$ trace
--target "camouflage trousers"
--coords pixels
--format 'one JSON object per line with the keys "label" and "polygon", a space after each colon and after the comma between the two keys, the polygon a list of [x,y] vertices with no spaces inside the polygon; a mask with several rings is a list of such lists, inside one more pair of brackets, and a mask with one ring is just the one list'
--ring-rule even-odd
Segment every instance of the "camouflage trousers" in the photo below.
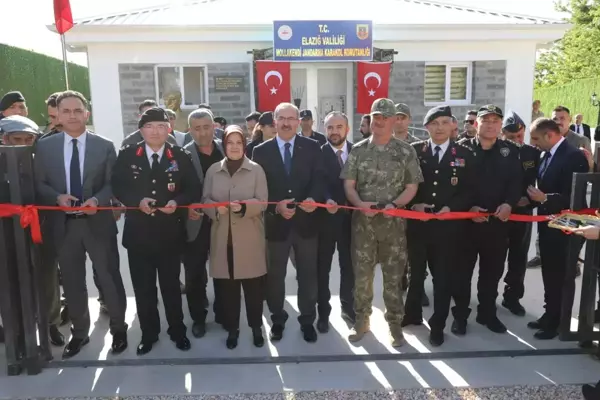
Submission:
{"label": "camouflage trousers", "polygon": [[398,218],[387,218],[382,215],[368,217],[359,212],[354,212],[352,218],[352,260],[355,277],[354,298],[354,306],[357,322],[368,319],[372,313],[373,285],[376,264],[380,262],[383,278],[383,296],[386,309],[385,318],[390,326],[400,325],[404,314],[404,306],[401,286],[402,280],[407,263],[406,221]]}

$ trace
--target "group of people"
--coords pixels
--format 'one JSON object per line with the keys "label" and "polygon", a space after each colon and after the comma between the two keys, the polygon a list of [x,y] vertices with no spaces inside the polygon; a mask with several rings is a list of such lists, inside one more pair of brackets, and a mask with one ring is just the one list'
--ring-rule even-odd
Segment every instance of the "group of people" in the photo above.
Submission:
{"label": "group of people", "polygon": [[[127,349],[126,299],[120,268],[115,213],[97,207],[117,207],[125,212],[122,244],[126,249],[142,336],[136,354],[150,353],[162,330],[158,311],[157,276],[165,310],[169,337],[180,351],[191,347],[184,321],[179,274],[183,262],[188,306],[193,323],[191,331],[196,339],[205,335],[209,302],[206,293],[209,276],[213,278],[215,321],[227,331],[226,346],[232,350],[238,345],[242,289],[254,346],[264,346],[262,316],[265,299],[271,315],[270,341],[282,340],[287,320],[285,280],[290,257],[296,268],[300,330],[305,341],[312,342],[329,331],[331,262],[337,248],[340,270],[340,314],[352,327],[347,340],[357,343],[370,331],[375,266],[381,264],[385,310],[392,347],[404,344],[403,328],[423,323],[424,284],[427,268],[433,277],[433,314],[429,321],[431,346],[443,345],[447,318],[452,311],[451,333],[466,335],[474,267],[479,258],[477,322],[499,334],[507,331],[497,315],[496,302],[508,252],[508,269],[502,305],[516,315],[526,315],[521,303],[532,223],[509,222],[511,213],[551,215],[569,207],[572,174],[593,169],[592,155],[570,144],[570,112],[564,107],[556,107],[551,119],[539,118],[530,125],[531,145],[524,143],[525,124],[515,112],[507,115],[496,105],[485,105],[465,119],[466,133],[457,138],[457,121],[448,105],[431,108],[422,121],[430,139],[418,140],[407,132],[411,117],[409,106],[384,98],[375,100],[360,129],[365,139],[351,144],[348,116],[335,110],[324,117],[325,135],[313,131],[312,113],[283,102],[272,112],[252,115],[253,135],[249,144],[243,128],[232,124],[219,133],[215,132],[215,119],[209,106],[192,111],[188,118],[189,132],[178,142],[167,111],[152,103],[140,105],[139,130],[128,136],[117,156],[113,142],[86,129],[89,114],[87,99],[78,92],[66,91],[55,96],[57,130],[36,141],[34,167],[38,203],[66,208],[42,214],[44,269],[48,277],[48,307],[57,302],[57,268],[59,264],[73,335],[64,350],[63,358],[75,356],[89,341],[90,322],[85,274],[86,254],[90,258],[113,334],[112,353],[117,354]],[[539,222],[545,313],[529,325],[539,340],[557,337],[563,283],[578,260],[567,258],[567,235]],[[12,114],[0,120],[6,144],[32,144],[27,138],[39,128],[25,116]],[[397,208],[438,215],[464,211],[484,213],[472,220],[406,219],[391,216]],[[53,313],[50,334],[53,345],[61,342]],[[406,305],[403,299],[407,270],[410,270]]]}

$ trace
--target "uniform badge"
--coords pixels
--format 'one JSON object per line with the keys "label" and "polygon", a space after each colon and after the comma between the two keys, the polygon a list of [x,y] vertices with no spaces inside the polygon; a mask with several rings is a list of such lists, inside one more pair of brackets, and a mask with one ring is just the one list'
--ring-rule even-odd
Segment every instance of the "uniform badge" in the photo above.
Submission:
{"label": "uniform badge", "polygon": [[171,149],[166,149],[166,154],[168,159],[171,160],[173,158],[173,154]]}
{"label": "uniform badge", "polygon": [[422,148],[422,151],[423,153],[427,151],[428,147],[427,142],[425,142]]}
{"label": "uniform badge", "polygon": [[535,162],[533,161],[525,161],[527,162],[523,162],[523,167],[526,171],[526,169],[534,168],[535,166]]}
{"label": "uniform badge", "polygon": [[500,152],[503,157],[507,157],[509,155],[510,151],[511,150],[507,147],[504,147],[500,149]]}
{"label": "uniform badge", "polygon": [[170,192],[174,192],[176,187],[174,182],[170,182],[169,184],[168,182],[167,188]]}
{"label": "uniform badge", "polygon": [[145,152],[144,151],[143,147],[138,147],[138,149],[136,151],[136,156],[143,156],[141,155]]}
{"label": "uniform badge", "polygon": [[456,186],[458,183],[458,177],[452,177],[451,180],[451,184],[452,186]]}
{"label": "uniform badge", "polygon": [[170,167],[165,171],[168,172],[175,172],[179,171],[178,166],[178,164],[176,160],[171,160],[170,163]]}
{"label": "uniform badge", "polygon": [[466,165],[465,160],[464,158],[455,158],[454,161],[454,165],[451,166],[455,167],[464,167]]}

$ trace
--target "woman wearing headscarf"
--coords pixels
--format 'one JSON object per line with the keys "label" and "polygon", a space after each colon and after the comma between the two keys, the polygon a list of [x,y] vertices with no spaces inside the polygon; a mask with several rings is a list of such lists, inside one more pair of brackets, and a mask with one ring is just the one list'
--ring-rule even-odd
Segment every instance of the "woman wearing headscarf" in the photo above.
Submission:
{"label": "woman wearing headscarf", "polygon": [[204,203],[223,203],[217,207],[205,209],[206,214],[212,219],[209,275],[219,283],[219,299],[223,312],[223,326],[228,332],[226,345],[230,350],[236,347],[238,342],[241,301],[241,291],[243,287],[248,323],[252,330],[254,346],[261,347],[265,344],[262,333],[263,291],[264,277],[267,271],[266,264],[266,249],[263,219],[263,215],[268,197],[266,177],[262,167],[245,156],[246,143],[241,126],[233,125],[224,130],[223,147],[226,156],[222,161],[214,164],[208,169],[205,180],[203,198]]}

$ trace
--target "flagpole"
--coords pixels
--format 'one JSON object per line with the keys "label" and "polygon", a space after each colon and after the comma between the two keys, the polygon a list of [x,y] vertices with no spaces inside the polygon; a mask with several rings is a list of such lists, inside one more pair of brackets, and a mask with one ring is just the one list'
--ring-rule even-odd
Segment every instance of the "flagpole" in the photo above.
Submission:
{"label": "flagpole", "polygon": [[63,57],[64,73],[65,77],[66,89],[69,90],[68,68],[67,53],[66,48],[65,35],[61,33],[62,53]]}

